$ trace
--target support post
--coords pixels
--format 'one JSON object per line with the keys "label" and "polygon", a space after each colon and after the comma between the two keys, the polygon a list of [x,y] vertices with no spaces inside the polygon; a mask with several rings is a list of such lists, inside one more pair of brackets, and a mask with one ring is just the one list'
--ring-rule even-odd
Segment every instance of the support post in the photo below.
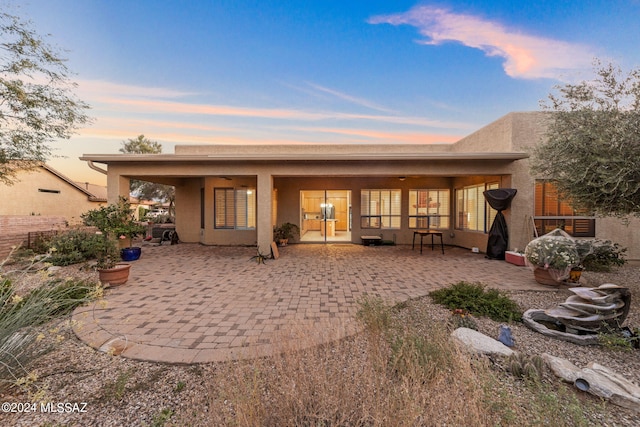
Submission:
{"label": "support post", "polygon": [[260,172],[257,176],[257,244],[263,254],[269,253],[273,236],[272,211],[273,207],[272,202],[273,178],[271,174],[267,172]]}

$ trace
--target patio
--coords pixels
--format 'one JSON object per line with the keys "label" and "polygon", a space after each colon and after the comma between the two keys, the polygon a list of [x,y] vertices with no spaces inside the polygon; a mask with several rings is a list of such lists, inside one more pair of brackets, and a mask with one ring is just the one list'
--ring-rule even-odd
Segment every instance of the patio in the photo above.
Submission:
{"label": "patio", "polygon": [[536,283],[530,270],[500,261],[486,259],[465,249],[446,247],[444,255],[427,247],[422,255],[408,245],[368,247],[353,244],[315,245],[300,244],[281,248],[279,260],[268,260],[264,265],[249,260],[257,251],[249,247],[216,247],[193,244],[181,244],[172,246],[145,247],[141,259],[134,262],[128,284],[106,290],[104,300],[77,309],[73,315],[75,332],[82,341],[95,348],[134,359],[173,363],[199,363],[270,355],[275,345],[304,336],[307,342],[320,343],[356,332],[354,316],[358,308],[357,301],[365,295],[378,296],[391,304],[428,294],[432,290],[460,281],[481,282],[491,287],[506,290],[550,290]]}

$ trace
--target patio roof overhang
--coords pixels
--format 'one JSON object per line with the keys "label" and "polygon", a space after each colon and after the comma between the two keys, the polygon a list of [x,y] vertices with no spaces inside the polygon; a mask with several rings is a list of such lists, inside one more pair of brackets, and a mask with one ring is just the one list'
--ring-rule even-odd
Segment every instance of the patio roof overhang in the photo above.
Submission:
{"label": "patio roof overhang", "polygon": [[84,161],[106,164],[113,163],[155,163],[159,162],[174,163],[179,163],[198,162],[196,163],[245,161],[260,162],[306,161],[308,162],[321,161],[443,161],[462,160],[471,161],[475,160],[482,161],[492,160],[509,162],[524,159],[529,157],[528,153],[520,152],[418,152],[413,153],[409,152],[395,153],[386,152],[358,153],[332,153],[314,153],[313,155],[298,153],[287,154],[277,153],[241,154],[225,154],[221,153],[205,155],[150,154],[86,154],[79,158]]}

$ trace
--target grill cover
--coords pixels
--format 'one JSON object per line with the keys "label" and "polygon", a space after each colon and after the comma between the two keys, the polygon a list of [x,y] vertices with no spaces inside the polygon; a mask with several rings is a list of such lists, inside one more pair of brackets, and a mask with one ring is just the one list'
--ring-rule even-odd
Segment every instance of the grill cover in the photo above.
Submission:
{"label": "grill cover", "polygon": [[502,211],[508,209],[512,200],[517,193],[517,189],[504,188],[500,189],[487,190],[483,193],[490,206],[498,211],[493,223],[489,232],[486,254],[487,258],[492,259],[505,260],[505,253],[508,248],[508,228]]}

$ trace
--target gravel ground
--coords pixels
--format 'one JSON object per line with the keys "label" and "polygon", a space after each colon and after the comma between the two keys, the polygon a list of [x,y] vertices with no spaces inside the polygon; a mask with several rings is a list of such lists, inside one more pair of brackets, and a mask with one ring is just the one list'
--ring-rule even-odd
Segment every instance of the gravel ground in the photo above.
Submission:
{"label": "gravel ground", "polygon": [[[82,413],[44,413],[39,409],[32,413],[12,414],[0,413],[0,426],[70,425],[87,426],[110,426],[181,425],[180,418],[193,419],[195,413],[205,415],[208,410],[207,383],[216,380],[216,376],[229,371],[221,364],[179,366],[135,361],[97,352],[83,344],[67,329],[66,338],[50,353],[38,361],[34,371],[39,375],[31,391],[44,391],[53,402],[77,404]],[[516,350],[532,355],[547,353],[568,359],[579,367],[584,367],[590,362],[596,362],[608,367],[635,383],[640,385],[640,351],[624,351],[591,346],[585,347],[546,337],[519,324],[511,326],[516,343]],[[612,273],[584,273],[585,286],[596,286],[605,282],[629,286],[633,296],[640,296],[640,267],[626,266]],[[523,309],[552,307],[572,294],[564,289],[547,292],[517,292],[509,294]],[[435,321],[449,319],[450,311],[433,303],[426,297],[408,302],[407,307],[411,310],[419,310]],[[611,413],[616,426],[640,426],[638,415],[611,405],[605,405],[603,410]],[[497,338],[499,324],[490,320],[482,318],[477,320],[480,332]],[[30,394],[18,391],[12,394],[0,395],[1,402],[32,402]],[[640,327],[640,312],[637,301],[633,301],[626,325]]]}

